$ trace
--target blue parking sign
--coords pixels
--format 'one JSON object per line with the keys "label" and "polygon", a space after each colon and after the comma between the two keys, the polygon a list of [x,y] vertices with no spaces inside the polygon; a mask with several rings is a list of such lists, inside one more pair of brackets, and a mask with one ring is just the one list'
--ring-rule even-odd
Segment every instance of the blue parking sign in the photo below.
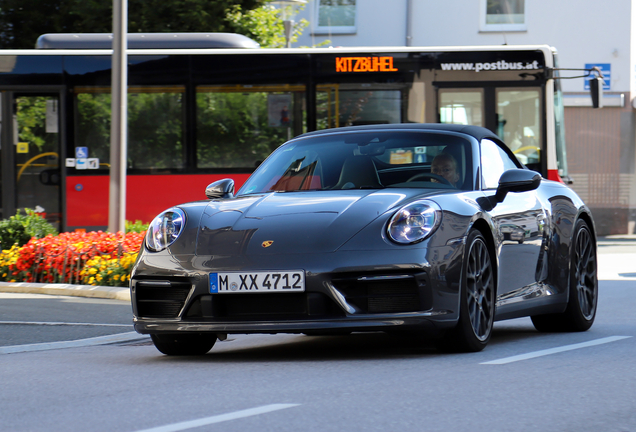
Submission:
{"label": "blue parking sign", "polygon": [[88,147],[75,147],[75,158],[77,159],[84,158],[88,158]]}
{"label": "blue parking sign", "polygon": [[[605,91],[609,91],[611,88],[611,63],[594,63],[592,64],[585,64],[585,69],[590,69],[594,67],[598,67],[603,75],[604,84],[602,89]],[[584,86],[584,90],[590,90],[589,79],[595,77],[595,73],[590,76],[585,78]]]}

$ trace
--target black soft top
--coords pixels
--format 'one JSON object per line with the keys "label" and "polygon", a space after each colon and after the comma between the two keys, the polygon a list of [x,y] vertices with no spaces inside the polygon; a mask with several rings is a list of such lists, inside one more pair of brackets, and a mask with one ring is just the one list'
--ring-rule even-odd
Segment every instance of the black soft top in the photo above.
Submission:
{"label": "black soft top", "polygon": [[328,134],[336,132],[358,132],[382,130],[390,131],[407,130],[413,130],[447,131],[461,133],[471,136],[479,141],[485,138],[493,139],[497,141],[502,141],[499,137],[488,129],[478,126],[472,126],[452,124],[430,123],[403,123],[399,124],[383,124],[375,125],[353,126],[328,129],[318,131],[308,132],[295,138],[300,138]]}

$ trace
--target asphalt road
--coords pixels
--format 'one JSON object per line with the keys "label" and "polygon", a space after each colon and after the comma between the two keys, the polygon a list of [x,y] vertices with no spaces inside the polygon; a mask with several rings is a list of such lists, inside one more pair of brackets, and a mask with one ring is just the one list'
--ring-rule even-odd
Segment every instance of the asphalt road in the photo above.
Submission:
{"label": "asphalt road", "polygon": [[[426,340],[378,333],[323,337],[291,335],[237,335],[217,344],[208,355],[196,358],[176,358],[160,355],[146,337],[130,336],[130,305],[120,301],[3,294],[0,298],[0,349],[15,348],[12,354],[0,354],[0,430],[12,431],[264,431],[546,431],[636,431],[636,319],[634,315],[636,292],[636,240],[601,239],[599,246],[600,299],[597,319],[591,330],[583,333],[545,334],[536,332],[528,318],[496,323],[492,341],[484,352],[472,354],[445,354],[434,349]],[[108,344],[102,338],[110,334],[132,339]],[[85,344],[63,349],[66,345],[81,337]],[[28,347],[41,347],[42,351],[27,351]],[[27,320],[30,324],[7,323]]]}

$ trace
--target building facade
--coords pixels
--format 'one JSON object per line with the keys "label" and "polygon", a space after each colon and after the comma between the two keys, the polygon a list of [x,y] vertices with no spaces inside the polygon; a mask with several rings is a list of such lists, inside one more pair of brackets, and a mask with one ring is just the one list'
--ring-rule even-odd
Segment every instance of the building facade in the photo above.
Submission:
{"label": "building facade", "polygon": [[[581,69],[598,66],[605,76],[603,109],[592,109],[587,82],[584,78],[561,79],[565,105],[565,122],[569,172],[573,187],[593,211],[599,235],[636,233],[636,122],[633,98],[636,94],[636,0],[617,0],[601,5],[593,0],[562,0],[555,2],[548,0],[442,0],[311,0],[297,17],[309,20],[310,24],[295,46],[314,46],[328,40],[331,46],[412,46],[509,45],[547,44],[557,48],[560,68]],[[584,72],[574,70],[560,72],[564,76],[580,76]]]}

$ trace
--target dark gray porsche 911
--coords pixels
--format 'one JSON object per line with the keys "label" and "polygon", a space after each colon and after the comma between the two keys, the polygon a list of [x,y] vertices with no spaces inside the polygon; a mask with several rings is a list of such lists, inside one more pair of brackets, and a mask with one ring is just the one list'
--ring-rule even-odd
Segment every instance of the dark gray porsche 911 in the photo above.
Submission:
{"label": "dark gray porsche 911", "polygon": [[162,212],[151,224],[131,278],[135,330],[150,335],[158,350],[169,355],[204,354],[231,333],[301,333],[312,334],[367,331],[421,330],[435,336],[444,347],[464,351],[481,351],[490,339],[494,321],[529,315],[539,331],[585,331],[595,319],[598,292],[595,230],[590,211],[572,190],[524,167],[496,135],[481,127],[449,125],[403,124],[343,128],[307,133],[282,145],[265,160],[235,195],[233,180],[214,182],[205,190],[208,200],[180,205]]}

